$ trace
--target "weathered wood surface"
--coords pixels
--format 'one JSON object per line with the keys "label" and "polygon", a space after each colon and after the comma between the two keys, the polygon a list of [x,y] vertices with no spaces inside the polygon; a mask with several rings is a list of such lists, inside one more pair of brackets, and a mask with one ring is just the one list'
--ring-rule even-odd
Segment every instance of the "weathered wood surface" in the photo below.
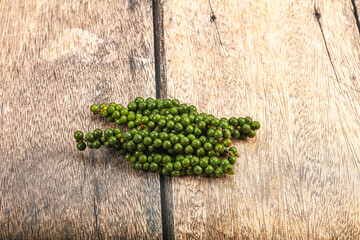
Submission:
{"label": "weathered wood surface", "polygon": [[[360,8],[360,0],[332,1],[196,1],[155,1],[156,40],[154,44],[152,1],[32,1],[0,1],[0,122],[1,130],[0,185],[0,238],[161,238],[164,231],[166,238],[186,239],[269,238],[360,238],[360,164],[359,125],[360,29],[356,8]],[[257,138],[236,144],[242,155],[236,166],[237,174],[226,179],[164,178],[161,184],[165,192],[161,193],[159,176],[133,171],[120,157],[105,150],[77,153],[72,137],[73,131],[79,128],[85,131],[110,125],[91,117],[88,111],[89,104],[114,100],[125,103],[138,95],[155,97],[155,88],[161,97],[176,98],[198,106],[199,110],[223,117],[250,115],[262,123]],[[155,86],[155,64],[158,80]],[[161,206],[164,227],[161,222]]]}
{"label": "weathered wood surface", "polygon": [[256,138],[236,144],[242,154],[236,166],[236,175],[222,179],[182,178],[167,180],[167,193],[173,203],[170,213],[174,226],[172,235],[177,239],[270,238],[294,239],[335,238],[352,239],[360,237],[360,149],[359,138],[360,122],[359,113],[360,49],[359,32],[354,14],[352,1],[236,1],[205,0],[201,1],[163,1],[164,55],[167,98],[175,97],[187,103],[195,104],[201,112],[211,113],[220,117],[251,116],[261,122],[262,126]]}
{"label": "weathered wood surface", "polygon": [[20,238],[33,239],[50,238],[105,238],[112,237],[132,239],[137,238],[158,238],[162,237],[160,201],[160,185],[158,176],[135,171],[117,154],[109,154],[107,150],[77,152],[73,138],[73,132],[79,128],[86,131],[113,125],[94,119],[89,113],[89,106],[93,103],[114,101],[126,104],[138,95],[155,97],[153,30],[151,1],[37,1],[10,1],[0,1],[0,100],[1,124],[0,189],[0,239]]}

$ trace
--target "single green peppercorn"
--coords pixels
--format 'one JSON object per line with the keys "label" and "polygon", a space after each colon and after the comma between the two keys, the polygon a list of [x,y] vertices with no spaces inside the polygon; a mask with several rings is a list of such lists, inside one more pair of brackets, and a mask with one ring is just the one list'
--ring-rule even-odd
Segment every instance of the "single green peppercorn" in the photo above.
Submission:
{"label": "single green peppercorn", "polygon": [[202,130],[200,128],[196,127],[194,129],[194,135],[199,136],[202,134]]}
{"label": "single green peppercorn", "polygon": [[248,124],[244,124],[241,129],[242,132],[245,133],[249,133],[251,130],[251,126]]}
{"label": "single green peppercorn", "polygon": [[146,150],[146,145],[142,143],[138,143],[136,147],[138,151],[142,151]]}
{"label": "single green peppercorn", "polygon": [[111,117],[115,119],[120,118],[120,116],[121,116],[119,111],[117,110],[115,110],[112,114],[112,116]]}
{"label": "single green peppercorn", "polygon": [[99,109],[99,106],[95,104],[93,105],[91,105],[90,109],[92,113],[95,113],[93,114],[98,113]]}
{"label": "single green peppercorn", "polygon": [[114,131],[112,129],[108,128],[104,131],[104,135],[107,139],[108,138],[114,135]]}
{"label": "single green peppercorn", "polygon": [[187,158],[183,158],[181,161],[181,165],[185,168],[190,166],[190,160]]}
{"label": "single green peppercorn", "polygon": [[177,170],[181,170],[182,169],[182,165],[181,162],[177,161],[172,165],[174,165],[174,169]]}
{"label": "single green peppercorn", "polygon": [[179,177],[180,175],[180,171],[176,170],[174,170],[171,172],[171,176],[174,177]]}
{"label": "single green peppercorn", "polygon": [[231,164],[235,164],[237,160],[235,156],[230,155],[228,158],[229,163]]}
{"label": "single green peppercorn", "polygon": [[137,109],[137,103],[134,102],[130,102],[127,107],[128,109],[128,110],[132,111],[136,111]]}
{"label": "single green peppercorn", "polygon": [[95,139],[95,137],[93,133],[87,133],[85,136],[85,140],[88,142],[93,142]]}
{"label": "single green peppercorn", "polygon": [[185,128],[185,132],[188,134],[192,134],[194,131],[194,127],[191,125],[190,125]]}
{"label": "single green peppercorn", "polygon": [[230,174],[234,171],[234,169],[232,165],[228,164],[224,166],[223,167],[223,168],[225,172],[225,173]]}
{"label": "single green peppercorn", "polygon": [[208,166],[209,162],[208,159],[210,158],[206,157],[202,157],[199,162],[199,165],[204,168],[207,166]]}
{"label": "single green peppercorn", "polygon": [[101,146],[101,142],[98,140],[96,140],[93,142],[92,143],[94,149],[99,149]]}
{"label": "single green peppercorn", "polygon": [[84,137],[84,135],[82,131],[76,131],[74,134],[74,138],[77,140],[82,140]]}
{"label": "single green peppercorn", "polygon": [[172,147],[172,145],[170,141],[169,140],[165,140],[162,145],[164,149],[168,149]]}
{"label": "single green peppercorn", "polygon": [[101,138],[102,136],[102,130],[100,129],[95,129],[93,132],[95,138]]}
{"label": "single green peppercorn", "polygon": [[187,113],[188,111],[188,106],[186,104],[182,104],[178,107],[180,108],[178,109],[180,113]]}
{"label": "single green peppercorn", "polygon": [[123,107],[121,104],[116,104],[116,108],[115,106],[116,110],[120,111]]}
{"label": "single green peppercorn", "polygon": [[84,151],[86,148],[86,144],[83,142],[78,142],[77,145],[77,149],[80,151]]}
{"label": "single green peppercorn", "polygon": [[152,140],[150,137],[145,137],[143,140],[144,145],[148,146],[152,144],[153,141]]}
{"label": "single green peppercorn", "polygon": [[193,113],[192,115],[188,115],[189,120],[190,118],[190,123],[194,123],[195,119],[195,115]]}
{"label": "single green peppercorn", "polygon": [[139,162],[136,162],[135,165],[135,169],[138,170],[142,170],[143,165]]}
{"label": "single green peppercorn", "polygon": [[206,142],[204,145],[204,149],[207,151],[210,151],[213,147],[211,143],[210,142]]}
{"label": "single green peppercorn", "polygon": [[162,162],[165,166],[165,164],[172,161],[172,159],[168,154],[167,156],[166,154],[162,156]]}
{"label": "single green peppercorn", "polygon": [[145,101],[144,100],[142,97],[136,97],[134,101],[134,102],[138,104]]}
{"label": "single green peppercorn", "polygon": [[159,167],[158,163],[154,162],[150,163],[150,167],[149,165],[150,171],[154,171],[153,172],[157,170]]}
{"label": "single green peppercorn", "polygon": [[162,155],[160,154],[156,154],[154,157],[154,162],[160,164],[162,161]]}
{"label": "single green peppercorn", "polygon": [[252,118],[250,117],[246,117],[245,120],[246,124],[252,125],[251,124],[252,122]]}
{"label": "single green peppercorn", "polygon": [[132,133],[129,131],[128,131],[123,134],[123,138],[126,140],[131,140],[132,138]]}
{"label": "single green peppercorn", "polygon": [[147,107],[147,109],[151,111],[156,109],[157,107],[157,103],[154,101],[150,102],[148,102]]}
{"label": "single green peppercorn", "polygon": [[174,146],[174,151],[177,153],[179,153],[183,151],[183,147],[180,143],[176,143]]}
{"label": "single green peppercorn", "polygon": [[109,108],[107,110],[110,115],[116,110],[115,106],[109,106]]}
{"label": "single green peppercorn", "polygon": [[231,135],[231,133],[229,129],[224,129],[223,132],[223,138],[229,138]]}
{"label": "single green peppercorn", "polygon": [[198,124],[198,128],[203,129],[207,128],[205,127],[207,126],[205,121],[200,121]]}
{"label": "single green peppercorn", "polygon": [[129,121],[127,125],[129,129],[130,128],[131,129],[136,127],[135,122],[133,121]]}
{"label": "single green peppercorn", "polygon": [[108,138],[108,142],[112,145],[116,145],[118,142],[118,138],[114,136],[112,136]]}
{"label": "single green peppercorn", "polygon": [[195,139],[191,142],[191,146],[196,149],[200,147],[201,147],[201,141],[199,139]]}
{"label": "single green peppercorn", "polygon": [[147,157],[148,159],[147,155],[143,154],[142,154],[138,157],[138,161],[143,164],[143,163],[147,162]]}
{"label": "single green peppercorn", "polygon": [[207,136],[209,137],[213,137],[215,133],[215,130],[211,128],[207,130]]}
{"label": "single green peppercorn", "polygon": [[236,148],[237,147],[231,147],[230,146],[229,151],[235,154],[238,152]]}
{"label": "single green peppercorn", "polygon": [[214,137],[217,139],[219,139],[223,137],[223,132],[221,130],[217,129],[216,131],[215,129]]}
{"label": "single green peppercorn", "polygon": [[224,170],[220,167],[219,167],[215,169],[215,173],[216,177],[220,177],[218,178],[223,177],[225,176],[225,174]]}
{"label": "single green peppercorn", "polygon": [[194,173],[198,175],[200,175],[201,174],[203,170],[201,166],[198,165],[194,167]]}
{"label": "single green peppercorn", "polygon": [[238,119],[238,126],[243,126],[246,122],[246,120],[244,118],[240,117]]}
{"label": "single green peppercorn", "polygon": [[250,130],[249,134],[248,132],[248,137],[250,138],[254,138],[256,134],[254,130]]}
{"label": "single green peppercorn", "polygon": [[234,117],[231,117],[229,120],[229,124],[235,127],[239,126],[238,125],[238,119]]}
{"label": "single green peppercorn", "polygon": [[165,167],[166,171],[171,172],[174,168],[174,167],[173,163],[169,162],[167,163],[166,163]]}
{"label": "single green peppercorn", "polygon": [[135,143],[139,143],[143,141],[143,138],[141,134],[135,134],[133,138],[133,140]]}
{"label": "single green peppercorn", "polygon": [[211,165],[207,165],[205,169],[205,172],[208,174],[210,174],[214,172],[214,167]]}
{"label": "single green peppercorn", "polygon": [[216,144],[214,148],[215,152],[221,153],[224,152],[225,149],[223,144]]}
{"label": "single green peppercorn", "polygon": [[230,164],[228,160],[226,159],[222,159],[220,162],[220,166],[223,167],[226,165]]}
{"label": "single green peppercorn", "polygon": [[241,133],[240,132],[238,129],[235,129],[232,135],[233,138],[239,138]]}
{"label": "single green peppercorn", "polygon": [[166,127],[169,129],[173,129],[175,125],[175,124],[172,120],[168,120],[166,124]]}
{"label": "single green peppercorn", "polygon": [[[121,129],[117,128],[115,128],[114,131],[114,135],[117,136],[120,134],[122,134],[122,133]],[[101,131],[100,128],[99,130]],[[102,136],[102,131],[101,134]]]}
{"label": "single green peppercorn", "polygon": [[146,163],[144,163],[142,168],[144,168],[142,169],[148,171],[149,169],[149,164],[147,161]]}
{"label": "single green peppercorn", "polygon": [[198,165],[200,160],[199,159],[199,158],[194,156],[194,158],[193,156],[190,160],[192,166],[194,166]]}
{"label": "single green peppercorn", "polygon": [[215,118],[211,120],[211,126],[213,126],[215,127],[219,126],[220,122],[219,119]]}
{"label": "single green peppercorn", "polygon": [[206,136],[203,135],[199,137],[199,139],[201,142],[201,144],[203,144],[207,142],[208,140]]}
{"label": "single green peppercorn", "polygon": [[256,130],[260,128],[260,123],[257,121],[255,121],[251,123],[251,128],[254,130]]}
{"label": "single green peppercorn", "polygon": [[228,128],[229,124],[227,122],[223,121],[221,121],[220,124],[219,124],[221,128],[226,129]]}
{"label": "single green peppercorn", "polygon": [[156,138],[153,143],[156,148],[157,146],[157,148],[162,146],[162,142],[163,143],[161,139],[160,138]]}
{"label": "single green peppercorn", "polygon": [[186,146],[184,150],[186,152],[184,153],[190,154],[194,152],[194,148],[190,145],[189,145],[187,146]]}
{"label": "single green peppercorn", "polygon": [[175,99],[172,100],[172,105],[176,106],[177,108],[180,104],[179,100]]}
{"label": "single green peppercorn", "polygon": [[225,139],[222,141],[222,144],[226,147],[230,147],[232,144],[232,140],[229,138]]}
{"label": "single green peppercorn", "polygon": [[120,110],[121,116],[127,116],[129,112],[129,110],[125,108],[124,108]]}
{"label": "single green peppercorn", "polygon": [[190,113],[198,111],[197,110],[197,109],[194,105],[190,105],[188,110],[189,110]]}
{"label": "single green peppercorn", "polygon": [[209,160],[210,165],[212,165],[214,167],[218,166],[220,162],[218,158],[219,157],[212,156],[214,157],[210,157]]}

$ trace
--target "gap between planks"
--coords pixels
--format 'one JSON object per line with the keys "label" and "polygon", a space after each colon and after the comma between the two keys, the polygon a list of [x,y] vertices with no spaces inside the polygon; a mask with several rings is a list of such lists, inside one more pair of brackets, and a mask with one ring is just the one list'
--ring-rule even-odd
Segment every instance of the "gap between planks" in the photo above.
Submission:
{"label": "gap between planks", "polygon": [[[155,66],[156,97],[165,99],[167,96],[166,72],[165,61],[166,63],[165,54],[164,29],[163,18],[164,15],[161,0],[153,0],[153,22],[154,44]],[[170,178],[162,175],[160,175],[160,181],[161,213],[162,223],[163,239],[174,239],[174,227],[173,204],[173,199],[172,182]]]}

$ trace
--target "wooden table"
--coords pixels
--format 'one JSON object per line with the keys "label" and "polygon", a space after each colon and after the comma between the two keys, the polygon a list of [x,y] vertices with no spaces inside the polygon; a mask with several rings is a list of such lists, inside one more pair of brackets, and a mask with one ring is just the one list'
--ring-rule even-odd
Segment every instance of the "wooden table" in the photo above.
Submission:
{"label": "wooden table", "polygon": [[[0,239],[112,238],[133,239],[237,239],[244,238],[269,239],[360,238],[360,27],[357,10],[360,6],[359,0],[275,1],[221,1],[217,0],[185,1],[125,1],[1,0],[0,5],[0,122],[1,128],[0,187]],[[249,115],[263,123],[256,138],[236,144],[240,151],[236,175],[222,179],[204,179],[199,177],[171,178],[133,170],[120,155],[106,150],[77,152],[72,133],[79,128],[85,131],[112,126],[90,116],[89,109],[90,104],[114,101],[126,104],[137,96],[172,98],[197,106],[200,111],[224,117]]]}

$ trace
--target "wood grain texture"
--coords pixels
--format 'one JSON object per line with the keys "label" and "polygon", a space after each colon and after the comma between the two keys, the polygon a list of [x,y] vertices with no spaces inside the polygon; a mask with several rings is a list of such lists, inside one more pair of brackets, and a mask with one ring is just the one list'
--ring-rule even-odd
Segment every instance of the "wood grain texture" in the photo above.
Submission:
{"label": "wood grain texture", "polygon": [[[235,144],[242,153],[236,166],[236,175],[222,179],[182,178],[172,180],[174,235],[176,239],[279,238],[291,239],[300,238],[358,238],[360,234],[360,180],[359,157],[360,153],[359,136],[359,62],[360,46],[358,30],[350,1],[237,1],[204,0],[200,1],[163,1],[164,16],[167,93],[169,98],[177,98],[187,103],[196,105],[200,111],[213,114],[219,117],[244,116],[249,115],[263,123],[256,138]],[[315,17],[315,9],[320,12],[320,16]]]}
{"label": "wood grain texture", "polygon": [[89,131],[99,127],[104,129],[108,126],[114,126],[91,117],[89,110],[90,104],[114,101],[126,104],[137,96],[155,97],[153,29],[152,20],[152,1],[61,1],[57,0],[45,1],[0,1],[0,101],[1,123],[0,192],[0,239],[85,238],[160,238],[162,233],[161,224],[160,193],[159,176],[133,171],[120,155],[106,150],[77,152],[73,138],[73,132],[78,129]]}

